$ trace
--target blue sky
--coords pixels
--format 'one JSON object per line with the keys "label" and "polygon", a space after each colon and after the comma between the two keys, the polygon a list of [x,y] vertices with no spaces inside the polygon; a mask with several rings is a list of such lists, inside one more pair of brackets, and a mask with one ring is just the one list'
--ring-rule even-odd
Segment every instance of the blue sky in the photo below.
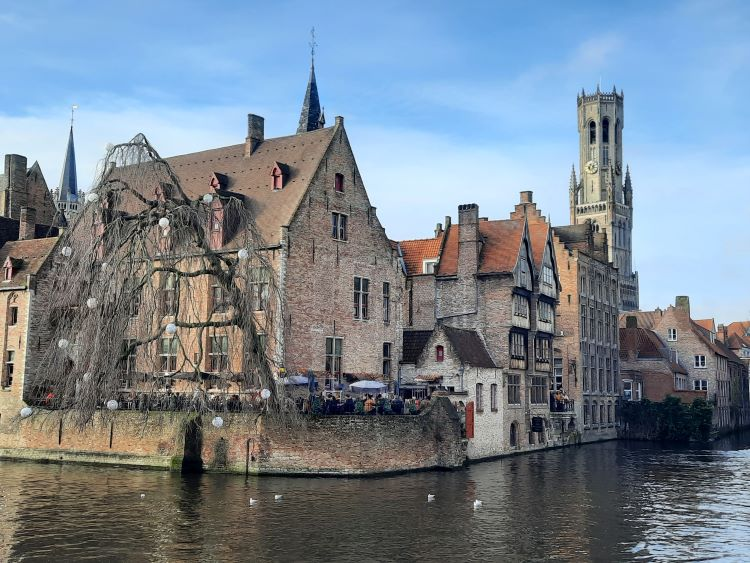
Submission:
{"label": "blue sky", "polygon": [[4,54],[0,98],[0,152],[24,154],[39,161],[51,187],[58,184],[72,103],[79,104],[76,123],[79,181],[85,189],[107,144],[144,132],[162,154],[169,155],[243,142],[248,111],[265,116],[267,137],[294,133],[309,68],[309,28],[315,26],[319,43],[316,66],[320,94],[329,121],[342,114],[370,195],[391,238],[423,238],[461,203],[478,202],[482,216],[506,218],[522,189],[533,189],[539,206],[558,224],[568,223],[568,177],[571,163],[577,163],[576,92],[615,85],[625,91],[624,161],[631,166],[635,198],[634,265],[640,271],[642,308],[667,307],[678,293],[690,295],[694,317],[715,317],[721,322],[750,318],[750,258],[745,237],[750,207],[750,31],[750,3],[728,0],[669,2],[428,2],[151,2],[105,3],[99,2],[0,3],[0,49]]}

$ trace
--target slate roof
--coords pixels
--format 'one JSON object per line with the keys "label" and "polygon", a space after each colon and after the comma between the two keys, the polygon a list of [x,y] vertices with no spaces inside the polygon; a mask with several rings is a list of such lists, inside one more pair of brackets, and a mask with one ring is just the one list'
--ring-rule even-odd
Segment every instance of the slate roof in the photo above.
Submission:
{"label": "slate roof", "polygon": [[[482,242],[479,260],[479,273],[512,273],[517,261],[523,235],[525,222],[520,220],[479,221],[479,231]],[[451,225],[447,232],[446,239],[440,261],[438,275],[443,276],[456,275],[458,263],[458,247],[459,225]]]}
{"label": "slate roof", "polygon": [[462,362],[473,367],[479,367],[492,368],[496,367],[486,348],[485,343],[476,331],[443,326],[443,329],[451,344],[453,350]]}
{"label": "slate roof", "polygon": [[416,364],[425,346],[429,340],[433,332],[429,330],[404,330],[403,333],[402,359],[403,363],[412,364]]}
{"label": "slate roof", "polygon": [[73,134],[73,128],[71,124],[65,159],[59,187],[59,201],[77,202],[78,198],[78,192],[75,154]]}
{"label": "slate roof", "polygon": [[[227,184],[226,190],[245,197],[255,218],[258,229],[266,244],[273,245],[279,243],[281,226],[289,224],[324,156],[337,129],[336,126],[299,134],[264,140],[251,155],[245,157],[245,143],[166,158],[179,180],[187,196],[196,200],[211,190],[210,182],[215,173],[225,175]],[[271,173],[275,162],[283,162],[290,172],[282,190],[272,190]]]}
{"label": "slate roof", "polygon": [[14,262],[14,268],[12,280],[5,281],[3,277],[0,283],[0,288],[25,284],[27,275],[33,275],[37,274],[52,251],[59,237],[51,237],[45,238],[25,240],[7,242],[0,250],[0,265],[3,265],[9,256]]}
{"label": "slate roof", "polygon": [[423,261],[427,259],[439,258],[443,237],[443,233],[439,236],[434,238],[402,241],[398,243],[401,249],[403,259],[407,269],[407,275],[419,275],[423,274]]}

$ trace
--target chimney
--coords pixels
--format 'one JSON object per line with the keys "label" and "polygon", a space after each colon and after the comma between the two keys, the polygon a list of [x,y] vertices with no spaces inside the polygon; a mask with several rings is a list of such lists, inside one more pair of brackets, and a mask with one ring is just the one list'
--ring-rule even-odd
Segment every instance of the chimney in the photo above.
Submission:
{"label": "chimney", "polygon": [[726,326],[722,324],[718,324],[717,331],[720,336],[720,337],[725,344],[727,343],[728,337],[728,331]]}
{"label": "chimney", "polygon": [[264,118],[254,114],[248,114],[248,132],[245,147],[245,156],[250,156],[264,140]]}
{"label": "chimney", "polygon": [[443,230],[442,224],[441,223],[437,223],[436,226],[434,233],[435,231],[435,238],[436,238],[442,234]]}
{"label": "chimney", "polygon": [[343,127],[344,123],[344,117],[340,116],[335,116],[335,125],[339,127]]}
{"label": "chimney", "polygon": [[687,313],[688,317],[690,317],[690,305],[689,296],[677,296],[675,300],[675,307]]}
{"label": "chimney", "polygon": [[19,222],[19,231],[18,240],[27,240],[35,238],[36,214],[36,210],[34,208],[26,207],[22,207],[20,211]]}
{"label": "chimney", "polygon": [[520,194],[520,202],[523,204],[529,204],[533,203],[533,191],[521,191]]}
{"label": "chimney", "polygon": [[475,275],[478,269],[479,245],[478,205],[473,203],[459,205],[458,210],[459,235],[458,242],[458,275]]}
{"label": "chimney", "polygon": [[446,231],[450,228],[452,223],[452,219],[451,216],[445,216],[444,225],[444,227]]}
{"label": "chimney", "polygon": [[627,316],[626,317],[626,328],[638,328],[637,316],[629,315]]}
{"label": "chimney", "polygon": [[27,159],[24,155],[8,154],[5,158],[4,168],[5,178],[2,194],[0,201],[0,214],[6,217],[15,218],[19,217],[20,208],[25,206],[27,201]]}

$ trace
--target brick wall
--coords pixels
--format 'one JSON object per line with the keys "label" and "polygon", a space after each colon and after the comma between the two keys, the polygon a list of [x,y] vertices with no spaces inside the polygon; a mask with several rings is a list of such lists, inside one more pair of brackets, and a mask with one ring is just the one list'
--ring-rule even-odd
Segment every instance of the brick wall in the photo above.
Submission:
{"label": "brick wall", "polygon": [[[457,413],[447,398],[443,397],[432,401],[429,409],[417,416],[359,416],[303,417],[296,427],[270,422],[247,415],[224,415],[225,425],[217,430],[205,418],[202,425],[202,457],[205,468],[212,471],[295,474],[370,474],[430,468],[458,468],[466,459],[462,448],[460,424]],[[149,413],[148,418],[137,412],[100,413],[82,432],[55,412],[47,413],[41,411],[22,421],[16,416],[1,416],[0,421],[0,457],[7,458],[128,465],[177,469],[181,468],[186,428],[191,416],[183,413]]]}
{"label": "brick wall", "polygon": [[[342,125],[336,133],[289,228],[285,280],[285,316],[286,320],[285,355],[287,368],[325,370],[326,337],[342,337],[342,369],[344,373],[381,374],[383,367],[383,342],[391,342],[392,373],[394,377],[400,356],[401,305],[405,281],[396,255],[371,205],[345,132]],[[354,276],[369,279],[369,312],[367,321],[353,318]],[[348,218],[348,241],[338,241],[331,237],[331,212],[346,214]],[[390,322],[384,322],[383,282],[390,283]],[[334,190],[334,177],[337,172],[344,175],[344,191],[340,194]]]}

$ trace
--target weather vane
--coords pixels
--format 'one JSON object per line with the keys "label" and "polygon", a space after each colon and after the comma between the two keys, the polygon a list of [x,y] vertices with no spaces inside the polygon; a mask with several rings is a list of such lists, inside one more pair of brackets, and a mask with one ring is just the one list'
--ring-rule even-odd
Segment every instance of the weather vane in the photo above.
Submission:
{"label": "weather vane", "polygon": [[77,104],[73,104],[71,107],[71,127],[73,127],[74,117],[74,113],[77,108],[78,110],[78,106]]}
{"label": "weather vane", "polygon": [[315,29],[313,26],[311,29],[311,39],[309,43],[311,50],[311,58],[314,63],[315,49],[317,45],[317,44],[315,40]]}

